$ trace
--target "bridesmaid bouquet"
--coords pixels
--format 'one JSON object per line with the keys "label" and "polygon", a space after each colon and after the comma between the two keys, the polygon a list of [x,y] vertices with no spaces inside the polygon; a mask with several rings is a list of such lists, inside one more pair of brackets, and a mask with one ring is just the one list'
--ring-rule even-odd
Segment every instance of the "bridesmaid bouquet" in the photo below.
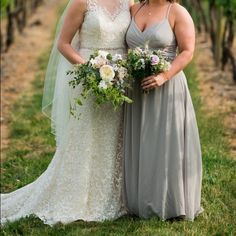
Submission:
{"label": "bridesmaid bouquet", "polygon": [[134,102],[130,98],[126,96],[126,89],[130,87],[130,80],[128,75],[128,71],[124,65],[124,61],[121,55],[117,54],[113,56],[105,51],[98,50],[93,54],[90,57],[89,61],[84,64],[79,64],[75,66],[72,70],[67,72],[67,75],[71,75],[74,77],[69,81],[69,85],[75,88],[79,85],[82,85],[82,91],[80,95],[76,100],[77,105],[82,105],[82,101],[81,98],[85,99],[92,94],[95,98],[95,101],[98,105],[106,103],[111,103],[115,109],[121,106],[125,102],[130,103]]}
{"label": "bridesmaid bouquet", "polygon": [[149,47],[145,47],[145,49],[141,49],[140,47],[136,47],[138,48],[128,50],[128,54],[126,64],[127,70],[128,68],[128,74],[134,79],[142,79],[152,75],[167,71],[169,70],[171,65],[167,57],[164,56],[164,52],[160,50],[156,50],[152,51],[147,48]]}

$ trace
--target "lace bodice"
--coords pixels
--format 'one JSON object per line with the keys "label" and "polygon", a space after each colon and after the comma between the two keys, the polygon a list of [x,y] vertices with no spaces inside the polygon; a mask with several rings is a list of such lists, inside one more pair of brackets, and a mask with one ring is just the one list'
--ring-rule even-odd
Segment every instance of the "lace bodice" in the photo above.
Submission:
{"label": "lace bodice", "polygon": [[112,48],[117,49],[126,48],[125,37],[131,18],[129,8],[129,0],[120,0],[115,12],[111,13],[104,5],[97,0],[87,0],[87,10],[84,18],[84,22],[79,33],[80,40],[79,43],[79,49],[97,49],[95,48],[103,49],[108,49]]}

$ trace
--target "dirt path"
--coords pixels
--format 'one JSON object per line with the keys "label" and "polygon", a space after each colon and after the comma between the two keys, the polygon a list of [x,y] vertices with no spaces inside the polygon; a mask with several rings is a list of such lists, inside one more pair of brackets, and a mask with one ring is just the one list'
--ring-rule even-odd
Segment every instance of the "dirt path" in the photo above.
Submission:
{"label": "dirt path", "polygon": [[[226,68],[225,72],[218,70],[215,66],[210,49],[210,44],[203,41],[203,37],[199,36],[197,40],[196,63],[198,68],[198,72],[200,84],[200,88],[203,102],[208,113],[212,113],[219,112],[225,116],[224,122],[226,127],[226,134],[229,140],[232,155],[236,160],[236,85],[233,81],[230,72],[230,68]],[[234,51],[236,56],[236,41],[235,39]]]}
{"label": "dirt path", "polygon": [[49,49],[52,39],[52,35],[56,22],[59,8],[66,0],[47,0],[42,6],[38,8],[35,14],[29,19],[28,24],[22,35],[17,35],[16,40],[14,44],[6,54],[2,54],[1,62],[1,153],[7,148],[9,141],[9,134],[8,125],[10,122],[10,114],[12,106],[15,102],[22,94],[29,93],[32,85],[31,84],[37,74],[38,68],[38,58],[48,47]]}

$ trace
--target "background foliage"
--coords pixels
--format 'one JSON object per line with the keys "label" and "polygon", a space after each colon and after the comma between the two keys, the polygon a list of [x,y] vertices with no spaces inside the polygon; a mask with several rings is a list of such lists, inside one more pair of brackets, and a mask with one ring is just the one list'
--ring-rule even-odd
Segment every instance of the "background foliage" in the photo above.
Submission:
{"label": "background foliage", "polygon": [[195,22],[198,33],[204,33],[206,36],[206,41],[209,37],[211,42],[212,53],[216,66],[221,68],[223,71],[228,63],[230,69],[232,72],[232,78],[236,83],[236,58],[234,45],[236,26],[236,0],[182,0],[183,5],[188,9],[192,16]]}

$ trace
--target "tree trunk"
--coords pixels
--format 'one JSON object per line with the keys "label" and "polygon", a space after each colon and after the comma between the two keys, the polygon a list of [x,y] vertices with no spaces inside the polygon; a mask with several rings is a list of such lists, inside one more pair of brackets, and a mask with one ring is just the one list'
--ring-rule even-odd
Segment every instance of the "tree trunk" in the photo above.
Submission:
{"label": "tree trunk", "polygon": [[13,17],[13,13],[11,12],[11,8],[10,4],[9,4],[6,9],[8,22],[7,27],[7,32],[6,47],[6,52],[10,46],[14,41],[14,30]]}
{"label": "tree trunk", "polygon": [[235,22],[231,19],[229,20],[228,20],[225,26],[224,34],[223,39],[222,46],[223,50],[222,61],[222,70],[224,70],[227,63],[230,62],[232,66],[233,78],[233,79],[236,83],[236,61],[235,56],[232,51],[234,38],[234,24]]}
{"label": "tree trunk", "polygon": [[202,5],[202,2],[199,0],[196,1],[197,4],[200,15],[200,16],[202,19],[204,27],[205,32],[207,33],[209,29],[206,16]]}
{"label": "tree trunk", "polygon": [[217,10],[217,23],[216,32],[215,36],[216,36],[215,40],[214,51],[214,57],[216,65],[216,66],[220,66],[221,61],[222,57],[222,45],[224,33],[224,30],[226,22],[226,18],[224,16],[223,11],[223,7],[218,7]]}
{"label": "tree trunk", "polygon": [[216,14],[216,9],[214,1],[210,1],[209,5],[209,9],[210,23],[210,36],[212,44],[212,51],[214,54],[214,49],[216,34],[216,19],[217,21]]}

